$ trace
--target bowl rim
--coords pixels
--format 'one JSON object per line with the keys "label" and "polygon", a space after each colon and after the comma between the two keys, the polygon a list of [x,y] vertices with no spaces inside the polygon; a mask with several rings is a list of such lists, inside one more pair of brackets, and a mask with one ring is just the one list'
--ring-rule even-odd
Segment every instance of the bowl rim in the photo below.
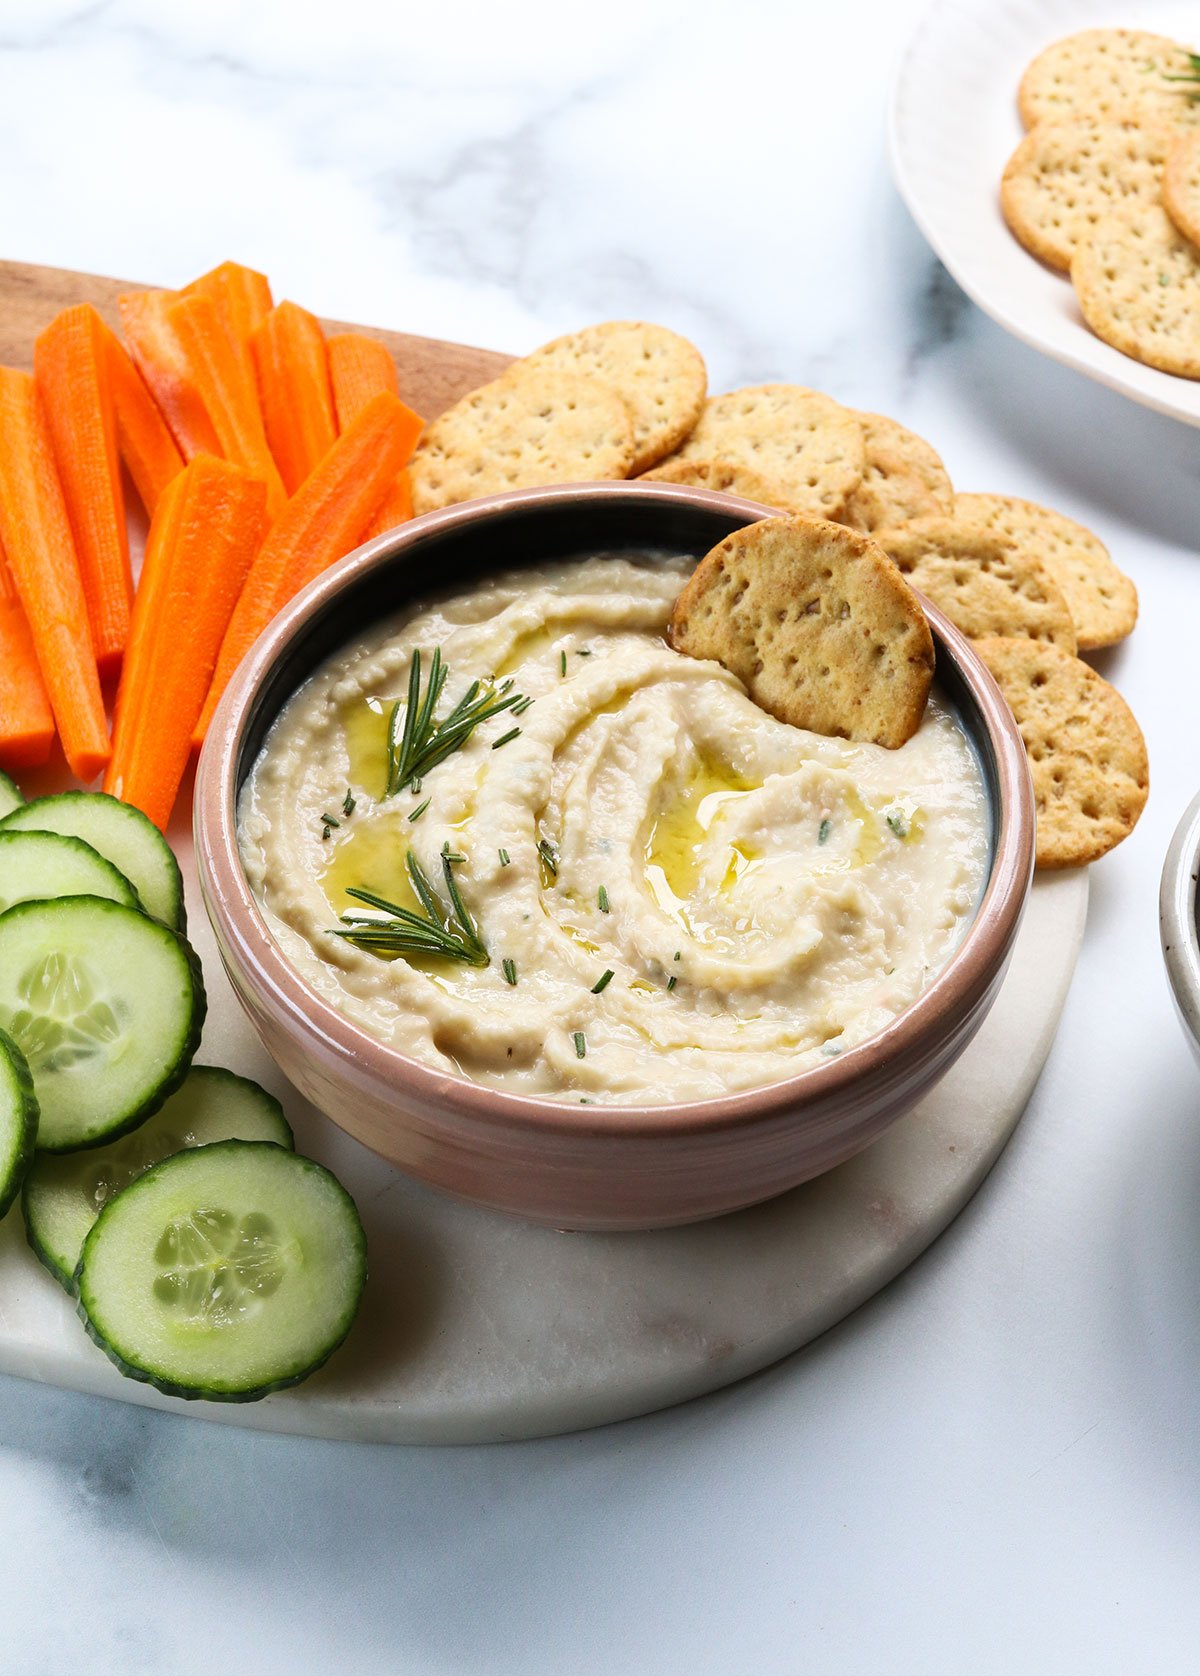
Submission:
{"label": "bowl rim", "polygon": [[1194,1039],[1200,1045],[1200,929],[1197,925],[1197,881],[1200,874],[1200,792],[1187,805],[1174,831],[1165,858],[1160,882],[1159,911],[1161,949],[1173,995]]}
{"label": "bowl rim", "polygon": [[997,828],[990,875],[973,920],[959,945],[930,985],[883,1029],[835,1057],[775,1082],[696,1100],[632,1104],[577,1103],[498,1089],[428,1065],[378,1039],[320,996],[297,971],[271,933],[245,875],[236,838],[237,765],[253,697],[296,636],[367,573],[407,547],[551,502],[574,502],[582,512],[599,501],[630,496],[693,506],[750,523],[782,515],[779,510],[739,497],[687,486],[616,480],[514,490],[426,513],[364,544],[309,583],[271,622],[238,666],[212,718],[195,779],[194,840],[203,901],[223,953],[231,945],[260,1002],[265,1000],[287,1030],[333,1053],[344,1071],[361,1079],[364,1069],[423,1106],[525,1132],[584,1140],[592,1136],[669,1137],[741,1128],[749,1121],[804,1115],[805,1106],[837,1103],[873,1072],[894,1071],[959,1034],[1003,970],[1023,913],[1034,867],[1034,806],[1031,776],[1020,731],[996,682],[963,635],[922,595],[939,651],[948,653],[976,711],[995,761]]}

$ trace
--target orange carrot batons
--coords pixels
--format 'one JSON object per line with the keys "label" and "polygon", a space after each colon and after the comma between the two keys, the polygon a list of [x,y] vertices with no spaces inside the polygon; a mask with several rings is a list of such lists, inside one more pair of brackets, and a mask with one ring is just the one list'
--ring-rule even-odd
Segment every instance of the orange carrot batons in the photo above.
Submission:
{"label": "orange carrot batons", "polygon": [[264,274],[235,262],[226,261],[185,286],[182,295],[201,293],[210,296],[216,303],[227,331],[233,340],[248,351],[250,337],[274,307],[269,282]]}
{"label": "orange carrot batons", "polygon": [[412,499],[410,473],[403,467],[387,492],[367,531],[368,537],[374,537],[387,532],[412,519],[414,512]]}
{"label": "orange carrot batons", "polygon": [[0,549],[0,768],[11,771],[40,765],[47,760],[55,733],[53,717],[27,619],[16,592],[2,549]]}
{"label": "orange carrot batons", "polygon": [[112,757],[104,788],[139,808],[162,829],[168,822],[190,754],[191,737],[206,696],[229,618],[266,528],[266,486],[234,463],[200,454],[171,485],[152,524],[116,712]]}
{"label": "orange carrot batons", "polygon": [[368,404],[313,471],[273,525],[247,577],[222,644],[210,691],[193,742],[201,743],[211,715],[234,670],[268,622],[304,584],[357,546],[396,474],[406,441],[405,406],[395,397],[383,391]]}
{"label": "orange carrot batons", "polygon": [[327,342],[331,379],[339,428],[344,430],[370,398],[382,391],[398,394],[397,373],[392,355],[383,343],[362,333],[345,332],[330,335]]}
{"label": "orange carrot batons", "polygon": [[148,516],[152,517],[157,503],[169,483],[183,468],[184,462],[177,445],[147,386],[117,336],[101,321],[101,330],[107,354],[119,454],[127,468]]}
{"label": "orange carrot batons", "polygon": [[104,708],[71,528],[49,435],[32,375],[9,368],[0,368],[0,536],[29,628],[65,754],[75,776],[87,783],[105,767],[110,754]]}
{"label": "orange carrot batons", "polygon": [[98,669],[102,679],[119,669],[128,631],[133,589],[108,358],[102,320],[92,305],[82,304],[62,310],[36,340],[34,348],[35,381],[48,427],[72,530]]}
{"label": "orange carrot batons", "polygon": [[274,308],[250,338],[260,406],[271,451],[289,495],[293,494],[335,442],[337,433],[324,332],[314,315],[287,300]]}
{"label": "orange carrot batons", "polygon": [[261,479],[267,486],[269,511],[273,517],[285,502],[285,490],[269,448],[249,367],[243,352],[229,340],[214,300],[200,292],[173,300],[164,312],[166,323],[178,342],[194,388],[202,401],[215,432],[218,446],[206,452],[218,453]]}
{"label": "orange carrot batons", "polygon": [[122,327],[134,363],[146,383],[185,459],[200,452],[221,453],[221,447],[212,420],[195,385],[184,351],[166,316],[176,294],[154,290],[121,295],[118,301]]}

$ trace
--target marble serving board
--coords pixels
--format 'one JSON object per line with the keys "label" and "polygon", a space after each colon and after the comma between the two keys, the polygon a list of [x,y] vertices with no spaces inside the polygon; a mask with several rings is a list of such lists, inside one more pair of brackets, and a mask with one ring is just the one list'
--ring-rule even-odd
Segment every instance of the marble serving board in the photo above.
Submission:
{"label": "marble serving board", "polygon": [[[500,1441],[579,1429],[645,1413],[726,1385],[796,1350],[857,1307],[915,1259],[956,1215],[985,1177],[1016,1125],[1051,1046],[1081,943],[1088,893],[1086,872],[1042,876],[1036,880],[1002,993],[974,1042],[930,1097],[857,1159],[765,1205],[693,1227],[636,1234],[555,1233],[450,1200],[412,1181],[352,1141],[293,1091],[253,1035],[221,967],[196,884],[188,820],[180,815],[169,835],[184,870],[191,938],[203,963],[210,1005],[199,1059],[255,1078],[281,1096],[300,1150],[329,1165],[353,1193],[366,1225],[371,1270],[362,1310],[348,1341],[329,1364],[301,1387],[252,1404],[184,1403],[120,1376],[85,1335],[70,1300],[28,1250],[17,1206],[0,1224],[0,1371],[84,1392],[258,1429],[354,1440],[429,1443]],[[59,306],[87,299],[114,321],[119,282],[47,269],[0,263],[0,360],[29,365],[33,338]],[[428,417],[507,364],[498,354],[379,331],[399,363],[402,394]],[[32,791],[54,789],[45,775]]]}

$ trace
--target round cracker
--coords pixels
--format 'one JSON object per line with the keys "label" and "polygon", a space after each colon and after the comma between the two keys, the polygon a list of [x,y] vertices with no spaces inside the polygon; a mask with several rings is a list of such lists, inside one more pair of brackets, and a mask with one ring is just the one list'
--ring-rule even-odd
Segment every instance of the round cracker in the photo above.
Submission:
{"label": "round cracker", "polygon": [[671,483],[704,488],[734,495],[785,511],[800,510],[790,506],[779,486],[752,468],[731,461],[683,458],[676,455],[640,476],[640,481]]}
{"label": "round cracker", "polygon": [[1077,635],[1063,594],[1037,559],[994,530],[953,517],[917,519],[894,529],[877,532],[876,539],[913,587],[930,598],[968,638],[1021,635],[1055,644],[1074,654]]}
{"label": "round cracker", "polygon": [[863,480],[848,499],[841,521],[868,533],[912,518],[952,512],[954,491],[946,469],[935,449],[919,435],[887,416],[866,412],[856,412],[864,436],[865,464]]}
{"label": "round cracker", "polygon": [[1013,711],[1029,756],[1037,810],[1036,858],[1039,868],[1060,868],[1086,864],[1108,852],[1134,829],[1148,796],[1149,772],[1145,741],[1134,716],[1120,694],[1085,662],[1051,645],[1022,638],[991,638],[976,642],[976,650],[996,680]]}
{"label": "round cracker", "polygon": [[1160,206],[1131,205],[1119,216],[1105,217],[1081,239],[1071,264],[1071,276],[1085,321],[1097,336],[1128,356],[1166,372],[1193,379],[1200,378],[1200,253],[1178,230]]}
{"label": "round cracker", "polygon": [[934,668],[934,645],[920,602],[876,544],[866,535],[824,520],[796,517],[765,520],[733,533],[706,555],[675,602],[667,635],[674,649],[695,657],[716,659],[741,679],[755,702],[780,720],[813,731],[897,748],[916,732],[925,709]]}
{"label": "round cracker", "polygon": [[1191,69],[1188,50],[1168,37],[1138,30],[1100,28],[1081,31],[1054,42],[1029,64],[1019,85],[1018,104],[1025,126],[1031,128],[1039,122],[1084,113],[1109,116],[1135,109],[1154,119],[1180,126],[1200,123],[1200,107],[1191,100],[1196,86],[1167,80],[1170,75],[1187,75]]}
{"label": "round cracker", "polygon": [[1075,626],[1078,650],[1092,650],[1115,644],[1131,632],[1137,620],[1138,600],[1135,584],[1115,565],[1103,543],[1090,530],[1060,513],[1030,501],[1000,495],[967,493],[955,497],[955,512],[960,518],[996,531],[1041,562],[1063,594]]}
{"label": "round cracker", "polygon": [[789,505],[809,515],[830,518],[840,516],[866,470],[862,428],[855,416],[829,397],[801,386],[770,384],[740,389],[708,400],[694,430],[674,458],[727,461],[750,468],[776,484]]}
{"label": "round cracker", "polygon": [[1171,129],[1133,115],[1109,118],[1083,113],[1072,119],[1043,121],[1022,139],[1006,165],[1001,186],[1001,209],[1012,232],[1030,252],[1058,270],[1069,271],[1071,259],[1081,236],[1107,213],[1133,199],[1149,204],[1159,203]]}
{"label": "round cracker", "polygon": [[1194,244],[1200,245],[1200,130],[1176,135],[1170,147],[1162,180],[1162,202],[1175,226]]}
{"label": "round cracker", "polygon": [[512,489],[553,483],[624,478],[634,457],[633,427],[625,403],[606,385],[557,373],[529,373],[517,380],[506,375],[468,394],[426,428],[409,465],[414,510],[418,513]]}
{"label": "round cracker", "polygon": [[701,354],[687,339],[661,325],[616,320],[595,325],[547,343],[508,369],[508,376],[523,376],[526,371],[555,371],[574,376],[594,378],[610,386],[626,404],[634,425],[634,457],[628,475],[641,473],[678,447],[692,431],[703,409],[707,388],[707,371]]}

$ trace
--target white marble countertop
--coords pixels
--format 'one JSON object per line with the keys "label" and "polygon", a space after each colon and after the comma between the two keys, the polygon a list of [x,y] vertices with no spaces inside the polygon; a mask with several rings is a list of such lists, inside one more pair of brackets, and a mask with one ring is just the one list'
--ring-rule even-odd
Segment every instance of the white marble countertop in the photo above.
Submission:
{"label": "white marble countertop", "polygon": [[1157,876],[1172,826],[1200,779],[1190,710],[1200,689],[1194,640],[1200,609],[1196,435],[1038,358],[984,320],[941,273],[894,195],[884,160],[885,92],[922,0],[844,4],[747,0],[733,9],[648,0],[583,11],[545,3],[434,9],[377,4],[8,0],[0,27],[4,255],[173,283],[230,254],[267,270],[281,293],[327,313],[517,350],[588,319],[643,313],[689,331],[707,353],[715,386],[781,376],[902,417],[939,445],[958,485],[1044,498],[1095,525],[1139,583],[1144,619],[1133,641],[1105,661],[1146,725],[1155,789],[1138,833],[1094,874],[1088,934],[1058,1043],[1021,1129],[978,1199],[913,1271],[806,1352],[745,1384],[659,1417],[536,1445],[429,1451],[305,1442],[216,1427],[0,1380],[0,1665],[17,1676],[256,1672],[623,1672],[906,1673],[1192,1672],[1200,1627],[1195,1565],[1200,1459],[1200,1084],[1171,1014],[1155,933]]}

